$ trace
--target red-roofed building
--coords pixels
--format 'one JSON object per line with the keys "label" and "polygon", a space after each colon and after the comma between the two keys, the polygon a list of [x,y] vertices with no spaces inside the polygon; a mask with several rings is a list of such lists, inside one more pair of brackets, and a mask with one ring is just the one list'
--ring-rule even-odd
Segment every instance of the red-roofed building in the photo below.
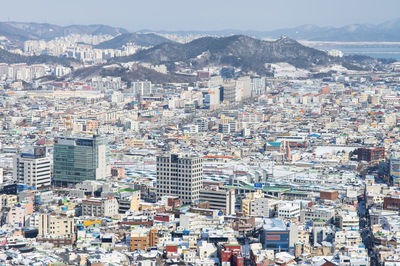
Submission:
{"label": "red-roofed building", "polygon": [[218,247],[218,252],[221,265],[223,265],[229,263],[233,266],[244,266],[244,258],[242,255],[241,250],[241,246],[238,244],[223,244]]}

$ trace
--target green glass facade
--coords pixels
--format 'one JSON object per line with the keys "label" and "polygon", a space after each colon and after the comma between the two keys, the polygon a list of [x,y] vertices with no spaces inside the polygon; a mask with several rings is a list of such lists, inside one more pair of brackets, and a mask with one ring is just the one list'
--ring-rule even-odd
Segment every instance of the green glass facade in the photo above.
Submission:
{"label": "green glass facade", "polygon": [[96,180],[97,174],[96,168],[102,167],[99,163],[99,152],[104,152],[104,156],[108,157],[107,155],[106,142],[104,138],[94,134],[93,138],[76,138],[72,137],[66,138],[60,138],[56,139],[54,144],[53,163],[54,169],[53,182],[58,185],[65,185],[69,183],[78,183],[87,180]]}

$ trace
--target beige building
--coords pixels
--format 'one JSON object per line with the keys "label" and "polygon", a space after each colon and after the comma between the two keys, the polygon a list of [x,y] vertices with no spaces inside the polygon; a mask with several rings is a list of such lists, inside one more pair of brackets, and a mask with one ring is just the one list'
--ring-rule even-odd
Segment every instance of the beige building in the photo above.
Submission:
{"label": "beige building", "polygon": [[17,196],[15,195],[10,195],[2,194],[4,195],[0,195],[0,210],[5,207],[10,208],[16,204],[17,202]]}
{"label": "beige building", "polygon": [[84,216],[105,217],[113,217],[113,216],[118,214],[118,211],[119,207],[117,199],[113,197],[109,197],[105,199],[97,198],[93,198],[85,200],[82,201],[82,215]]}
{"label": "beige building", "polygon": [[125,190],[121,192],[121,195],[118,201],[119,203],[119,213],[124,213],[128,211],[135,211],[135,212],[139,211],[140,205],[140,190],[125,189]]}
{"label": "beige building", "polygon": [[215,186],[209,186],[211,187],[203,188],[200,192],[200,202],[206,202],[206,201],[210,203],[210,209],[217,209],[222,211],[227,215],[231,215],[235,213],[235,200],[236,202],[235,194],[235,190],[233,189],[226,189]]}
{"label": "beige building", "polygon": [[262,191],[263,190],[255,190],[257,191],[248,194],[245,196],[247,197],[242,200],[241,208],[241,212],[242,212],[246,215],[251,215],[251,203],[256,199],[265,197]]}
{"label": "beige building", "polygon": [[39,216],[39,222],[38,235],[39,237],[54,238],[69,238],[73,236],[75,231],[75,225],[73,217],[62,216],[53,214],[45,214],[41,213]]}

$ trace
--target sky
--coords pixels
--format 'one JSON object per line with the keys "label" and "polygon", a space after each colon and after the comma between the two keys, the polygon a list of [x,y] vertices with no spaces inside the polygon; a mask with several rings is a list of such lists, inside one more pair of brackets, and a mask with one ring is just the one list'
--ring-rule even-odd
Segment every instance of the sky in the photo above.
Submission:
{"label": "sky", "polygon": [[15,21],[48,23],[61,25],[82,24],[103,24],[125,28],[131,31],[146,29],[155,30],[216,30],[227,29],[250,30],[271,30],[310,24],[321,26],[342,26],[350,24],[377,24],[400,17],[400,0],[262,0],[135,0],[14,0],[10,1],[2,1],[0,9],[0,21]]}

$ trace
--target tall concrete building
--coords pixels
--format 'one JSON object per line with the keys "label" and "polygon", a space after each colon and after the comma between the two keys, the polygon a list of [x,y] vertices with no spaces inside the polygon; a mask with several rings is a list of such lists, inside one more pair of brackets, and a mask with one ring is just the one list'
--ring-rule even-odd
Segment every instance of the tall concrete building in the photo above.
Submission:
{"label": "tall concrete building", "polygon": [[399,153],[395,153],[397,154],[392,155],[390,159],[390,175],[392,179],[394,185],[398,187],[400,186],[400,160]]}
{"label": "tall concrete building", "polygon": [[199,202],[200,191],[202,187],[203,175],[203,170],[202,159],[197,157],[182,157],[176,154],[171,154],[167,156],[157,156],[157,197],[160,198],[163,196],[178,196],[183,204],[190,204]]}
{"label": "tall concrete building", "polygon": [[149,81],[135,81],[137,82],[132,82],[131,89],[131,93],[143,96],[148,96],[152,94],[152,83]]}
{"label": "tall concrete building", "polygon": [[233,189],[226,189],[214,186],[215,187],[207,187],[203,188],[200,192],[200,201],[204,202],[207,201],[210,203],[210,209],[217,209],[222,211],[227,215],[233,215],[235,212],[235,201],[236,203],[235,190]]}
{"label": "tall concrete building", "polygon": [[37,188],[43,187],[51,185],[51,162],[50,158],[47,153],[46,147],[40,146],[34,147],[29,147],[22,149],[21,153],[15,155],[13,161],[13,177],[15,181],[25,184],[29,186],[33,186]]}
{"label": "tall concrete building", "polygon": [[252,97],[261,95],[265,93],[266,91],[266,81],[265,77],[261,77],[263,78],[253,78],[251,84],[252,88],[251,91]]}
{"label": "tall concrete building", "polygon": [[111,169],[108,160],[108,150],[106,142],[106,139],[98,135],[94,135],[91,137],[61,137],[55,140],[54,147],[54,153],[53,157],[54,163],[54,183],[58,185],[65,185],[71,183],[79,183],[85,180],[96,180],[103,179],[111,175]]}

